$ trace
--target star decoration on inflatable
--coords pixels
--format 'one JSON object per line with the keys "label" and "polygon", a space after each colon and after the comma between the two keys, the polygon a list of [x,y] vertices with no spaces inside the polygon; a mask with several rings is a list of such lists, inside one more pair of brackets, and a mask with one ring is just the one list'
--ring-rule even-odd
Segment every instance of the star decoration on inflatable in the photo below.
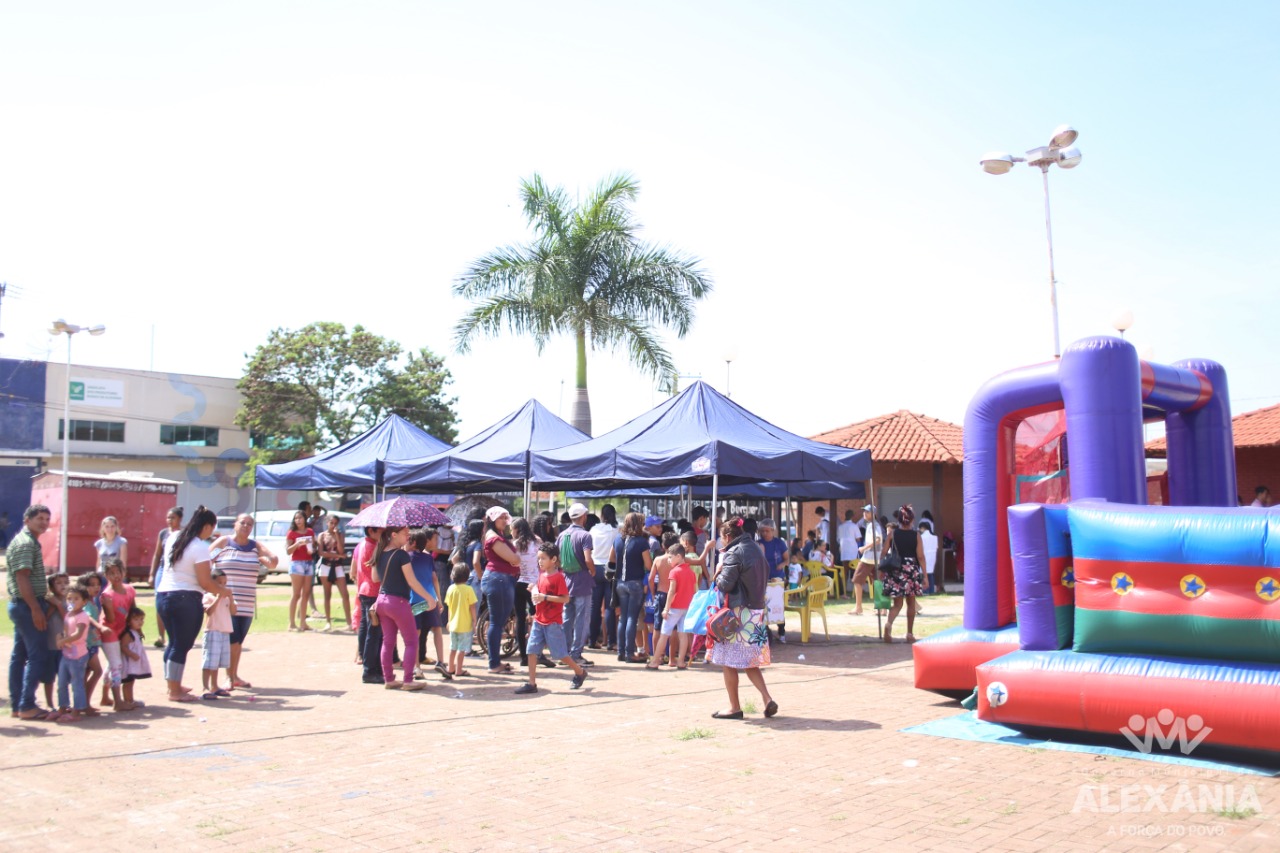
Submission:
{"label": "star decoration on inflatable", "polygon": [[1183,595],[1189,598],[1197,598],[1205,593],[1207,588],[1202,579],[1195,574],[1190,574],[1180,579],[1180,588]]}
{"label": "star decoration on inflatable", "polygon": [[1123,572],[1113,575],[1111,582],[1111,588],[1116,594],[1125,595],[1132,591],[1135,585],[1131,577]]}
{"label": "star decoration on inflatable", "polygon": [[1064,587],[1073,588],[1075,584],[1075,579],[1073,567],[1068,566],[1063,572],[1061,578],[1061,582]]}
{"label": "star decoration on inflatable", "polygon": [[1265,601],[1274,601],[1280,598],[1280,583],[1273,578],[1269,577],[1264,577],[1256,583],[1255,588],[1256,594]]}

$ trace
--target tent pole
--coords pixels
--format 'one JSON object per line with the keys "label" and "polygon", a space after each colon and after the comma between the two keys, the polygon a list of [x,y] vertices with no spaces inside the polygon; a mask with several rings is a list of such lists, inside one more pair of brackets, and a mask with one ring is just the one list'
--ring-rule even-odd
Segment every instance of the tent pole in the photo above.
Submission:
{"label": "tent pole", "polygon": [[255,484],[253,489],[251,503],[251,517],[254,517],[256,522],[256,519],[258,491]]}
{"label": "tent pole", "polygon": [[[718,537],[717,519],[718,501],[718,473],[713,475],[709,528],[712,541],[715,541]],[[715,554],[715,547],[711,551]]]}

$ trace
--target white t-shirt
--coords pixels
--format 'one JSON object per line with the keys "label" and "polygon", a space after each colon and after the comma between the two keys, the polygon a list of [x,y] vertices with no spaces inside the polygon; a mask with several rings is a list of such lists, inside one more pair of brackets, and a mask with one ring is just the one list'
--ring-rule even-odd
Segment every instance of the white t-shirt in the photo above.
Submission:
{"label": "white t-shirt", "polygon": [[873,548],[869,548],[862,554],[861,561],[874,565],[878,563],[880,552],[884,546],[884,534],[879,522],[872,522],[864,531],[864,545],[873,544]]}
{"label": "white t-shirt", "polygon": [[613,548],[615,538],[617,534],[617,528],[602,521],[592,527],[589,531],[593,541],[592,550],[593,558],[598,566],[603,566],[607,561],[607,557]]}
{"label": "white t-shirt", "polygon": [[818,540],[829,542],[829,520],[823,516],[818,522],[815,529]]}
{"label": "white t-shirt", "polygon": [[923,529],[919,531],[922,547],[926,562],[925,571],[931,572],[936,568],[938,553],[938,537],[931,532],[928,532]]}
{"label": "white t-shirt", "polygon": [[[203,591],[197,580],[195,567],[198,562],[210,562],[209,544],[203,540],[195,539],[189,543],[184,552],[171,561],[171,565],[166,567],[157,592],[195,591]],[[176,545],[176,539],[173,536],[171,545]]]}
{"label": "white t-shirt", "polygon": [[840,556],[843,561],[848,562],[857,560],[858,538],[858,526],[853,520],[847,520],[838,525],[837,532]]}

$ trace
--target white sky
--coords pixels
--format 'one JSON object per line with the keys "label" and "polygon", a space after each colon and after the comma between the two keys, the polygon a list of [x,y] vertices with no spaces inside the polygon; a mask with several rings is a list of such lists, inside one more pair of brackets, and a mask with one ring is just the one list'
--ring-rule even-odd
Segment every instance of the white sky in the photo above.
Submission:
{"label": "white sky", "polygon": [[[234,377],[271,328],[335,319],[447,355],[464,438],[533,397],[568,418],[573,382],[572,344],[553,344],[539,360],[527,338],[493,340],[465,358],[452,354],[452,326],[467,306],[450,295],[451,280],[485,250],[527,239],[518,199],[519,180],[539,170],[549,182],[583,193],[612,171],[631,171],[643,185],[636,212],[648,238],[699,255],[717,285],[689,339],[671,343],[680,370],[725,387],[725,352],[733,350],[732,396],[760,415],[805,436],[903,407],[960,423],[973,390],[996,372],[1049,358],[1052,348],[1040,174],[1024,166],[998,179],[977,167],[984,151],[1042,146],[1059,123],[1076,125],[1085,160],[1075,171],[1050,173],[1063,342],[1106,332],[1122,307],[1137,315],[1129,338],[1160,362],[1207,356],[1227,366],[1235,413],[1280,401],[1276,364],[1278,188],[1271,152],[1280,136],[1279,6],[1271,3],[1093,3],[981,6],[945,2],[647,3],[241,2],[4,3],[0,12],[0,279],[14,287],[0,310],[0,355],[61,360],[63,351],[44,331],[53,318],[109,325],[107,336],[75,340],[76,362],[145,370],[162,370]],[[662,399],[621,359],[595,355],[589,369],[596,435],[620,425]]]}

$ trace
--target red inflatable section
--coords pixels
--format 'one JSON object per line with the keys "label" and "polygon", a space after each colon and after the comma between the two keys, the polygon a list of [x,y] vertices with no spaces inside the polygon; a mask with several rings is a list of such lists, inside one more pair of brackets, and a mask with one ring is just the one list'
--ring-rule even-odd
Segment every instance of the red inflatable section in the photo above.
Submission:
{"label": "red inflatable section", "polygon": [[945,631],[914,644],[913,653],[915,688],[945,693],[969,694],[975,686],[975,670],[978,665],[1020,649],[1016,625],[997,631],[976,631],[958,628]]}
{"label": "red inflatable section", "polygon": [[1082,655],[1069,652],[1018,652],[977,667],[979,719],[1007,725],[1063,729],[1127,736],[1142,742],[1152,734],[1168,748],[1188,754],[1199,744],[1280,752],[1280,727],[1274,726],[1273,709],[1280,706],[1280,666],[1238,665],[1228,669],[1210,664],[1200,665],[1183,660],[1159,660],[1102,655]]}

